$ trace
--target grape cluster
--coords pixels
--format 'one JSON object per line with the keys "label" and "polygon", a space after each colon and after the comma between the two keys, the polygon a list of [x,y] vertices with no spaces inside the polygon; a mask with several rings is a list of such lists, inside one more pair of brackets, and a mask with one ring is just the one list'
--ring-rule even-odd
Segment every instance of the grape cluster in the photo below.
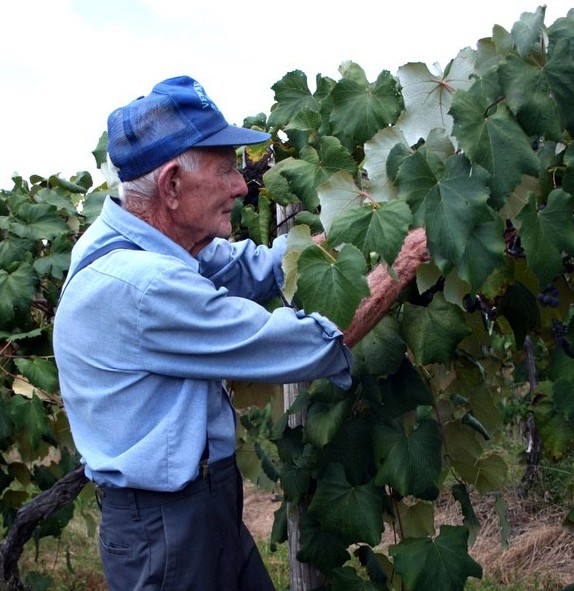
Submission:
{"label": "grape cluster", "polygon": [[572,357],[574,356],[572,352],[571,348],[566,336],[568,331],[568,327],[562,322],[556,319],[552,319],[551,325],[554,338],[556,345],[561,348],[568,356]]}
{"label": "grape cluster", "polygon": [[557,288],[553,284],[549,284],[539,293],[537,295],[537,299],[542,307],[551,307],[555,308],[559,306],[559,293]]}
{"label": "grape cluster", "polygon": [[498,297],[493,301],[489,301],[479,295],[472,296],[471,294],[466,294],[463,298],[463,305],[466,311],[471,313],[478,310],[482,315],[485,320],[492,322],[496,319],[497,309],[500,304],[500,298]]}
{"label": "grape cluster", "polygon": [[514,258],[525,258],[525,253],[521,243],[520,237],[518,236],[516,228],[512,224],[510,220],[506,220],[506,226],[504,234],[505,246],[505,250],[508,255]]}

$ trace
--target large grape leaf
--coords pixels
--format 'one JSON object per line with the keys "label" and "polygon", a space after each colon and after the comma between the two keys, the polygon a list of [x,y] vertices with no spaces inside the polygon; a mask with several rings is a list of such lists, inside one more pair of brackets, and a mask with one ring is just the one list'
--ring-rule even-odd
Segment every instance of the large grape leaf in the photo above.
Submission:
{"label": "large grape leaf", "polygon": [[368,203],[360,207],[350,207],[341,212],[333,221],[328,235],[330,243],[335,246],[345,243],[351,243],[361,250],[367,258],[371,252],[377,253],[388,265],[392,265],[401,249],[409,228],[412,222],[412,215],[407,202],[395,200],[387,203]]}
{"label": "large grape leaf", "polygon": [[304,204],[307,210],[314,211],[319,204],[317,194],[317,187],[328,180],[334,174],[341,171],[346,171],[354,175],[357,170],[356,163],[350,154],[337,138],[330,136],[323,136],[320,141],[318,150],[308,145],[301,150],[299,159],[289,159],[281,161],[277,166],[277,170],[289,181],[290,189]]}
{"label": "large grape leaf", "polygon": [[532,292],[520,282],[516,282],[508,287],[500,303],[499,309],[501,314],[507,319],[512,329],[517,347],[522,349],[526,337],[529,332],[539,329],[540,323],[540,317],[539,310],[536,299]]}
{"label": "large grape leaf", "polygon": [[398,544],[390,547],[389,552],[394,558],[394,563],[410,591],[463,591],[467,577],[482,578],[482,567],[467,554],[468,529],[463,526],[451,526],[443,525],[440,529],[440,533],[434,540],[429,538],[424,539],[416,538],[405,539]]}
{"label": "large grape leaf", "polygon": [[533,50],[539,50],[541,39],[544,33],[544,26],[545,6],[540,6],[534,13],[526,12],[522,13],[519,20],[513,26],[511,30],[511,34],[517,51],[522,58],[527,58]]}
{"label": "large grape leaf", "polygon": [[55,392],[58,382],[57,370],[54,362],[50,359],[35,356],[30,358],[18,357],[14,359],[16,365],[23,376],[28,379],[31,384],[50,393]]}
{"label": "large grape leaf", "polygon": [[34,204],[30,203],[24,203],[18,210],[10,226],[10,231],[21,237],[35,240],[50,239],[64,233],[67,233],[69,229],[64,220],[58,215],[56,210],[53,206],[43,203]]}
{"label": "large grape leaf", "polygon": [[333,104],[330,118],[335,136],[350,136],[355,143],[360,145],[373,137],[378,130],[394,123],[399,115],[402,107],[401,95],[398,89],[396,79],[387,71],[383,71],[379,75],[375,83],[365,86],[350,78],[344,78],[337,82],[331,93]]}
{"label": "large grape leaf", "polygon": [[562,118],[565,128],[569,131],[571,136],[574,132],[574,103],[572,100],[572,86],[574,83],[574,63],[571,57],[571,52],[572,42],[567,39],[560,39],[556,44],[551,53],[551,59],[547,66],[546,71],[547,76],[554,98],[562,111]]}
{"label": "large grape leaf", "polygon": [[334,436],[338,432],[348,415],[352,402],[352,398],[347,398],[334,404],[322,403],[322,402],[311,404],[308,409],[307,420],[305,427],[305,434],[306,440],[319,448],[324,447]]}
{"label": "large grape leaf", "polygon": [[407,302],[405,304],[401,326],[406,340],[413,354],[417,364],[439,363],[450,364],[452,355],[457,345],[462,339],[471,334],[471,330],[466,325],[463,312],[458,306],[446,302],[442,294],[438,293],[427,307],[416,306]]}
{"label": "large grape leaf", "polygon": [[531,195],[528,203],[522,210],[519,215],[521,243],[525,251],[529,267],[536,273],[542,287],[551,282],[554,277],[562,268],[562,250],[574,255],[574,226],[572,222],[572,214],[574,207],[574,197],[561,189],[555,189],[548,196],[547,205],[539,212],[535,196]]}
{"label": "large grape leaf", "polygon": [[370,293],[365,277],[366,267],[365,259],[358,249],[351,245],[345,245],[341,250],[336,259],[329,253],[317,246],[309,247],[302,252],[298,261],[299,276],[297,294],[301,300],[304,308],[307,313],[314,311],[326,316],[343,329],[348,327],[361,300]]}
{"label": "large grape leaf", "polygon": [[412,365],[407,359],[403,358],[402,363],[397,371],[383,380],[378,380],[383,411],[387,417],[397,417],[409,411],[415,410],[420,405],[432,405],[433,401],[432,394],[418,373]]}
{"label": "large grape leaf", "polygon": [[268,120],[268,127],[280,127],[286,125],[292,117],[303,110],[320,111],[320,100],[323,95],[325,88],[325,83],[330,86],[329,80],[317,76],[318,88],[316,95],[314,95],[310,92],[307,81],[307,77],[301,70],[295,70],[287,74],[279,81],[272,86],[275,96],[276,103],[272,107]]}
{"label": "large grape leaf", "polygon": [[[456,266],[466,254],[471,236],[474,243],[487,242],[493,237],[489,227],[481,223],[484,219],[493,220],[487,206],[488,192],[485,176],[477,170],[472,170],[469,162],[463,155],[452,156],[444,163],[433,153],[422,148],[404,160],[399,169],[397,180],[400,191],[399,195],[407,201],[413,210],[416,225],[423,225],[426,229],[430,251]],[[470,275],[469,260],[465,259],[465,275]],[[444,272],[448,270],[448,265],[436,260]]]}
{"label": "large grape leaf", "polygon": [[364,337],[353,349],[353,374],[360,375],[366,373],[377,376],[385,376],[397,372],[403,362],[406,351],[406,344],[400,332],[400,326],[397,320],[391,315],[386,315],[377,326]]}
{"label": "large grape leaf", "polygon": [[483,211],[484,220],[477,223],[468,237],[466,248],[457,265],[457,275],[470,286],[470,293],[477,293],[494,270],[501,267],[504,263],[505,244],[504,239],[504,225],[502,219],[488,211]]}
{"label": "large grape leaf", "polygon": [[307,513],[303,513],[299,522],[299,530],[301,547],[297,554],[297,559],[301,562],[310,562],[315,566],[324,572],[328,572],[350,560],[350,555],[347,549],[348,545],[338,533],[331,533],[323,529],[315,518]]}
{"label": "large grape leaf", "polygon": [[432,420],[428,419],[422,421],[417,428],[408,433],[403,430],[379,424],[373,429],[373,440],[376,458],[380,464],[376,476],[375,481],[378,486],[389,484],[403,496],[413,495],[424,500],[434,500],[438,496],[439,490],[437,485],[442,465],[442,457],[441,453],[442,441],[439,424]]}
{"label": "large grape leaf", "polygon": [[[35,248],[36,241],[19,237],[6,232],[6,236],[0,242],[0,269],[8,270],[16,261],[22,261],[28,258],[30,252]],[[6,224],[6,229],[8,229],[8,224]],[[7,220],[10,218],[5,218],[3,219]]]}
{"label": "large grape leaf", "polygon": [[507,198],[513,190],[521,181],[524,174],[535,176],[538,174],[539,164],[531,145],[530,139],[514,118],[507,105],[500,103],[494,106],[490,93],[491,87],[478,81],[467,91],[460,91],[454,96],[450,112],[454,119],[453,131],[460,145],[472,163],[480,165],[491,174],[490,185],[492,193],[492,205],[498,209],[504,205]]}
{"label": "large grape leaf", "polygon": [[298,266],[298,260],[301,253],[305,249],[314,245],[309,226],[303,224],[292,227],[288,234],[286,251],[282,261],[282,268],[284,275],[284,284],[282,290],[283,295],[288,302],[291,302],[297,290],[297,282],[299,277]]}
{"label": "large grape leaf", "polygon": [[560,378],[554,382],[552,391],[553,399],[556,408],[562,412],[570,422],[574,425],[574,382],[564,378]]}
{"label": "large grape leaf", "polygon": [[373,480],[363,485],[353,486],[347,481],[342,465],[335,463],[329,465],[326,472],[319,482],[308,511],[319,520],[323,529],[327,531],[339,534],[347,544],[362,542],[375,546],[380,542],[382,533],[384,529],[383,517],[384,499],[384,490],[375,486]]}
{"label": "large grape leaf", "polygon": [[332,175],[329,180],[318,187],[317,192],[321,207],[320,216],[321,223],[328,236],[331,226],[336,216],[350,208],[361,205],[366,197],[365,193],[357,188],[352,176],[347,172],[342,171]]}
{"label": "large grape leaf", "polygon": [[406,149],[410,148],[403,134],[396,126],[382,128],[368,141],[364,144],[365,157],[363,165],[368,175],[370,183],[370,194],[371,198],[377,201],[388,201],[397,197],[398,190],[389,177],[387,169],[387,160],[391,151],[397,144],[401,145]]}
{"label": "large grape leaf", "polygon": [[15,317],[15,311],[18,309],[26,309],[29,305],[35,295],[38,278],[32,267],[29,263],[22,263],[13,270],[7,271],[0,268],[0,328]]}
{"label": "large grape leaf", "polygon": [[349,566],[345,566],[333,570],[331,574],[332,579],[332,583],[330,587],[332,591],[380,591],[381,587],[361,578],[353,567]]}
{"label": "large grape leaf", "polygon": [[398,120],[396,126],[404,135],[409,145],[415,145],[421,138],[426,139],[432,129],[439,128],[444,128],[448,136],[452,133],[452,117],[448,112],[451,106],[453,94],[459,89],[468,89],[472,84],[470,77],[474,70],[474,55],[470,47],[462,50],[452,62],[445,74],[432,74],[424,63],[409,63],[399,68],[397,76],[400,82],[405,108]]}
{"label": "large grape leaf", "polygon": [[22,396],[13,396],[10,402],[10,412],[15,425],[18,430],[25,433],[30,442],[32,449],[35,449],[39,444],[42,438],[48,431],[46,416],[41,400],[34,394],[30,399]]}
{"label": "large grape leaf", "polygon": [[560,140],[563,130],[562,114],[554,99],[546,73],[546,66],[523,61],[516,56],[509,56],[506,61],[502,63],[499,69],[500,78],[508,105],[524,129],[529,135],[546,137],[547,139]]}

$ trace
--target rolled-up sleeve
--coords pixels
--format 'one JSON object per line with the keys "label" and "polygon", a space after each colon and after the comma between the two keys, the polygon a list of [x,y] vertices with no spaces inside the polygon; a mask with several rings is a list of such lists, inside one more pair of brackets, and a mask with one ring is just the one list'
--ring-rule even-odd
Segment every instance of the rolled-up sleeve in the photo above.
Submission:
{"label": "rolled-up sleeve", "polygon": [[226,288],[217,289],[210,280],[193,272],[183,265],[176,265],[163,271],[148,287],[138,304],[138,322],[142,361],[151,372],[194,379],[208,380],[222,378],[280,383],[289,383],[327,377],[342,388],[350,387],[351,354],[342,341],[343,335],[329,320],[317,314],[308,314],[285,307],[270,312],[257,303],[243,297],[236,297]]}
{"label": "rolled-up sleeve", "polygon": [[278,294],[283,283],[282,259],[286,249],[286,234],[275,239],[271,248],[255,244],[249,240],[233,243],[223,240],[215,240],[200,252],[198,259],[201,275],[211,280],[216,287],[225,287],[231,295],[240,296],[260,302]]}

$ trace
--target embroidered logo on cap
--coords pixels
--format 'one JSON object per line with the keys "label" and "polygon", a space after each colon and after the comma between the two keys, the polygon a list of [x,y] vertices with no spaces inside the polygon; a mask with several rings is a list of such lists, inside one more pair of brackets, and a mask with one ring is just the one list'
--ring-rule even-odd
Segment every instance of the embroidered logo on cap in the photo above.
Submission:
{"label": "embroidered logo on cap", "polygon": [[201,84],[194,80],[193,86],[196,93],[200,99],[203,109],[211,107],[215,111],[220,111],[215,104],[207,95],[204,89]]}

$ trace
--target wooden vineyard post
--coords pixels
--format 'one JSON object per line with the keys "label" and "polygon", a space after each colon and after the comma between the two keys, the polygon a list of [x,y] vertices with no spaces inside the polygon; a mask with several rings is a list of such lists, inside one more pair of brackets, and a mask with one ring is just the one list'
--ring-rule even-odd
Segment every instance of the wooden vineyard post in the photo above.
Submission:
{"label": "wooden vineyard post", "polygon": [[[310,563],[302,563],[297,560],[297,554],[300,547],[299,528],[300,519],[306,508],[306,504],[301,502],[296,505],[288,503],[287,507],[288,523],[289,564],[290,568],[290,591],[309,591],[325,584],[325,576]],[[297,204],[284,207],[277,206],[277,223],[280,234],[287,233],[294,224],[293,219],[299,208]],[[309,385],[305,383],[286,384],[283,389],[284,399],[284,409],[287,410],[293,403],[302,389]],[[289,426],[293,428],[305,424],[306,416],[303,411],[289,416]]]}

